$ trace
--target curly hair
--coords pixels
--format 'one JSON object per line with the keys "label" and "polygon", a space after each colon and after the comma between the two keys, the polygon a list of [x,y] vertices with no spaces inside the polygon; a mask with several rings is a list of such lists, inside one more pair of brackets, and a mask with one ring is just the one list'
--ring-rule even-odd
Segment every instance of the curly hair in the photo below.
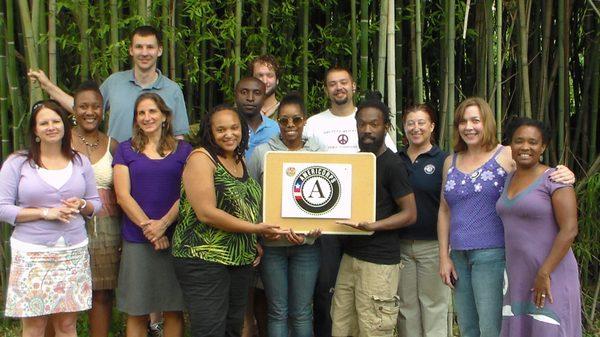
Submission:
{"label": "curly hair", "polygon": [[279,79],[280,77],[280,67],[276,59],[273,55],[267,54],[256,57],[249,62],[248,68],[249,70],[250,76],[253,76],[256,65],[266,65],[270,69],[275,72],[276,78]]}
{"label": "curly hair", "polygon": [[239,119],[242,133],[240,142],[236,148],[234,155],[236,162],[240,162],[244,159],[245,153],[248,147],[249,139],[249,126],[241,114],[232,106],[228,104],[219,104],[207,113],[203,115],[195,143],[205,148],[210,154],[215,155],[224,156],[224,150],[217,144],[212,131],[212,117],[218,112],[227,110],[233,112]]}
{"label": "curly hair", "polygon": [[366,93],[365,98],[358,104],[356,113],[355,118],[359,118],[358,117],[362,109],[369,108],[374,108],[378,110],[382,113],[385,126],[394,128],[391,122],[391,112],[389,108],[382,100],[382,96],[380,92],[376,91],[371,91]]}
{"label": "curly hair", "polygon": [[550,127],[545,123],[541,121],[525,117],[517,117],[508,121],[505,128],[504,133],[504,141],[506,144],[510,144],[515,133],[518,128],[522,126],[530,126],[536,128],[540,131],[542,137],[542,141],[543,145],[548,145],[551,139],[552,132]]}

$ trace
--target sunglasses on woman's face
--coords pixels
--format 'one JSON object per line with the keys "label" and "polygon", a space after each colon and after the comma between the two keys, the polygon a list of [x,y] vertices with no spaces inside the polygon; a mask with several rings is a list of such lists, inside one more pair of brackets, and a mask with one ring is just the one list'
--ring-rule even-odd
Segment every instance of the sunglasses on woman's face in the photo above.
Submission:
{"label": "sunglasses on woman's face", "polygon": [[296,126],[300,126],[304,119],[304,117],[300,116],[295,116],[291,118],[287,117],[283,116],[285,117],[281,117],[277,120],[280,125],[280,126],[284,126],[284,127],[288,125],[290,121]]}

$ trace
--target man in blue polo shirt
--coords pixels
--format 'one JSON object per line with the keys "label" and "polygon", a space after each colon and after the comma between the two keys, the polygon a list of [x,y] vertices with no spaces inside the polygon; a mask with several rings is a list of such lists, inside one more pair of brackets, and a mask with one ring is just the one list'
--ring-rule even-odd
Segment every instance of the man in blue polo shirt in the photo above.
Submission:
{"label": "man in blue polo shirt", "polygon": [[266,87],[262,81],[253,77],[245,77],[238,82],[235,88],[235,104],[237,109],[246,120],[249,126],[250,137],[247,151],[246,152],[246,161],[248,161],[255,147],[266,142],[271,138],[279,133],[279,127],[277,123],[271,119],[263,115],[261,111],[265,98]]}
{"label": "man in blue polo shirt", "polygon": [[[119,142],[125,141],[131,137],[132,130],[135,99],[143,92],[154,92],[160,95],[173,113],[173,128],[175,136],[181,136],[187,134],[189,130],[187,112],[183,95],[179,86],[160,72],[157,68],[157,60],[162,54],[163,50],[161,42],[160,32],[151,26],[142,26],[135,29],[131,35],[131,44],[129,51],[134,65],[133,69],[115,73],[108,77],[100,87],[104,100],[104,111],[110,111],[108,125],[108,135]],[[73,97],[63,91],[49,80],[42,70],[30,70],[28,74],[33,80],[39,81],[41,86],[52,98],[56,100],[66,109],[73,113]]]}

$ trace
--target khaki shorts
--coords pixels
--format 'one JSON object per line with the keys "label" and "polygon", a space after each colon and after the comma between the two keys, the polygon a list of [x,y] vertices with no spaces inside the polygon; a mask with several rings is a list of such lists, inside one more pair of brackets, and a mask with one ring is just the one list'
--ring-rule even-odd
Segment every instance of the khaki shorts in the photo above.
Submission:
{"label": "khaki shorts", "polygon": [[331,308],[332,324],[332,336],[353,336],[357,337],[376,336],[393,336],[399,309],[399,300],[397,293],[401,264],[388,265],[376,264],[360,260],[344,254],[342,258],[338,274]]}

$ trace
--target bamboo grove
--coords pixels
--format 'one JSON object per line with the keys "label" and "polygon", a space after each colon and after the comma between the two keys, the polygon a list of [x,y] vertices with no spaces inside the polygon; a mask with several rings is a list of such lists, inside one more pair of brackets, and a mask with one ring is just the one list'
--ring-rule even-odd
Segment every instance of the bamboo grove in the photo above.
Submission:
{"label": "bamboo grove", "polygon": [[[461,0],[424,1],[420,0],[277,0],[3,0],[0,4],[0,124],[2,158],[26,145],[24,132],[30,104],[44,96],[40,88],[28,82],[25,70],[41,68],[66,91],[71,91],[83,80],[91,78],[100,82],[113,72],[129,68],[128,49],[128,32],[144,22],[162,29],[164,52],[159,64],[161,71],[182,85],[191,121],[198,121],[203,112],[224,101],[231,102],[234,83],[247,73],[246,64],[255,56],[266,53],[274,54],[283,68],[278,93],[299,90],[304,96],[310,113],[321,111],[327,106],[322,84],[325,69],[334,64],[351,68],[360,92],[376,89],[383,93],[389,106],[400,115],[405,105],[423,102],[431,104],[438,113],[437,134],[439,144],[448,150],[452,138],[453,110],[462,99],[474,95],[484,97],[494,109],[500,137],[503,122],[512,116],[527,116],[547,121],[556,131],[545,160],[550,164],[565,163],[581,177],[578,187],[582,210],[582,230],[576,248],[582,269],[587,327],[592,329],[596,320],[600,286],[598,279],[599,234],[589,229],[599,217],[598,156],[598,112],[600,93],[600,2],[596,0]],[[398,142],[401,138],[401,127],[396,127]],[[9,233],[4,225],[4,240]]]}

